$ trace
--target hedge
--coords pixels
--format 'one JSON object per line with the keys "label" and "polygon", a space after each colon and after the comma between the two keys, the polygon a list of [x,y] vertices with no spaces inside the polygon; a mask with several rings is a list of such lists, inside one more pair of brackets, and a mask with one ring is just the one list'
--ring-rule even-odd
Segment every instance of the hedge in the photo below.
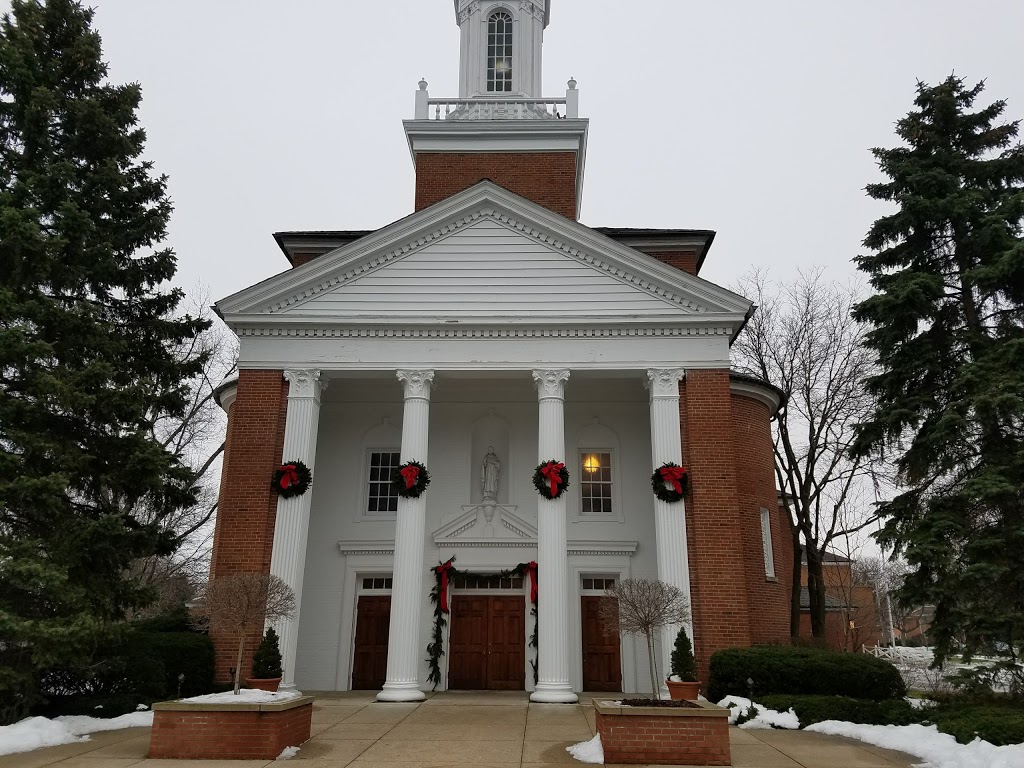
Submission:
{"label": "hedge", "polygon": [[827,695],[882,701],[888,699],[901,699],[906,693],[905,685],[897,669],[888,662],[866,654],[847,653],[820,649],[783,646],[757,646],[749,648],[737,648],[718,651],[711,657],[708,694],[711,701],[717,701],[728,695],[748,696],[751,690],[746,680],[753,679],[753,698],[760,702],[766,696],[774,694]]}
{"label": "hedge", "polygon": [[866,724],[893,725],[906,725],[921,722],[923,718],[921,710],[917,710],[903,699],[896,699],[879,702],[842,696],[774,694],[758,698],[756,702],[776,711],[784,712],[792,708],[800,721],[801,728],[827,720],[835,720]]}
{"label": "hedge", "polygon": [[940,731],[952,735],[958,742],[966,744],[978,737],[997,746],[1024,743],[1024,706],[1009,706],[952,703],[923,711],[927,722],[934,723]]}

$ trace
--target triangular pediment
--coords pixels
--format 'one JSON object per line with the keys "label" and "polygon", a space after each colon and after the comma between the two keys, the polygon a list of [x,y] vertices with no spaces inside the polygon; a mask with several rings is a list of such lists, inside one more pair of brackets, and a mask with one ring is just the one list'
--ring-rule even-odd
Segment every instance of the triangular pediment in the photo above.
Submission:
{"label": "triangular pediment", "polygon": [[218,302],[218,308],[229,322],[247,320],[314,323],[319,324],[378,321],[382,324],[488,321],[658,320],[669,321],[695,317],[741,322],[751,305],[747,300],[702,279],[674,269],[487,181],[299,267]]}

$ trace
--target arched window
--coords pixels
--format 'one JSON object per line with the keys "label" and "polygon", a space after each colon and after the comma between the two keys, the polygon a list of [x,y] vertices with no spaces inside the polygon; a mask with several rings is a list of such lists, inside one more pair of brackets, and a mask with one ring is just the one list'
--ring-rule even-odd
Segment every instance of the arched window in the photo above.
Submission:
{"label": "arched window", "polygon": [[512,50],[513,20],[509,13],[502,11],[497,11],[488,18],[487,83],[487,92],[510,92],[512,88],[512,69],[513,65]]}

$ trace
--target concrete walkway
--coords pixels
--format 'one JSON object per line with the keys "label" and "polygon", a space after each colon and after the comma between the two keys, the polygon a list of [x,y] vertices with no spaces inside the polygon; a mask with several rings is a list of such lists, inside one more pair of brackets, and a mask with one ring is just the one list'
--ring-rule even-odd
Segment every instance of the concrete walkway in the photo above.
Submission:
{"label": "concrete walkway", "polygon": [[[319,693],[314,706],[312,738],[302,746],[291,768],[522,768],[545,765],[582,766],[565,751],[565,746],[592,738],[595,731],[592,697],[609,698],[609,694],[582,695],[581,706],[531,704],[524,692],[495,693],[455,692],[433,694],[423,703],[374,704],[372,692]],[[861,742],[799,731],[730,729],[734,768],[907,768],[921,761],[907,755],[866,745]],[[93,734],[90,741],[0,757],[0,768],[213,768],[260,768],[271,764],[266,761],[147,760],[149,729],[137,728]]]}

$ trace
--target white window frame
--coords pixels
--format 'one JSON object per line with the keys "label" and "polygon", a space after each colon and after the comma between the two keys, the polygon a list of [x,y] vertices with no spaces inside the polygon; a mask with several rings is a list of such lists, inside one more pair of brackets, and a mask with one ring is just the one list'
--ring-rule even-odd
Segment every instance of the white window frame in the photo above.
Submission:
{"label": "white window frame", "polygon": [[368,510],[368,505],[370,490],[370,482],[369,475],[372,465],[372,453],[401,453],[400,448],[388,447],[370,447],[365,449],[362,473],[361,494],[357,509],[361,510],[358,519],[378,521],[395,520],[398,512],[372,512]]}
{"label": "white window frame", "polygon": [[[570,480],[577,488],[574,498],[576,506],[573,516],[574,521],[602,521],[621,522],[623,518],[622,513],[621,495],[619,491],[620,482],[617,450],[613,447],[604,447],[578,448],[575,466],[570,468]],[[584,482],[583,473],[583,459],[588,454],[603,454],[609,454],[611,466],[611,513],[604,513],[584,512],[583,503],[582,486]]]}
{"label": "white window frame", "polygon": [[[489,96],[510,96],[515,92],[517,79],[516,66],[516,40],[518,29],[516,16],[510,9],[499,6],[489,10],[483,20],[484,26],[483,54],[484,58],[484,75],[483,82],[485,94]],[[507,33],[512,50],[510,58],[510,76],[507,81],[509,86],[508,90],[491,90],[491,82],[489,75],[490,69],[489,65],[490,55],[490,30],[491,20],[498,14],[506,15],[513,30]],[[502,85],[506,82],[503,78]],[[497,84],[497,79],[493,82]]]}
{"label": "white window frame", "polygon": [[770,510],[763,506],[760,510],[761,534],[764,555],[765,573],[767,579],[776,579],[772,539]]}

